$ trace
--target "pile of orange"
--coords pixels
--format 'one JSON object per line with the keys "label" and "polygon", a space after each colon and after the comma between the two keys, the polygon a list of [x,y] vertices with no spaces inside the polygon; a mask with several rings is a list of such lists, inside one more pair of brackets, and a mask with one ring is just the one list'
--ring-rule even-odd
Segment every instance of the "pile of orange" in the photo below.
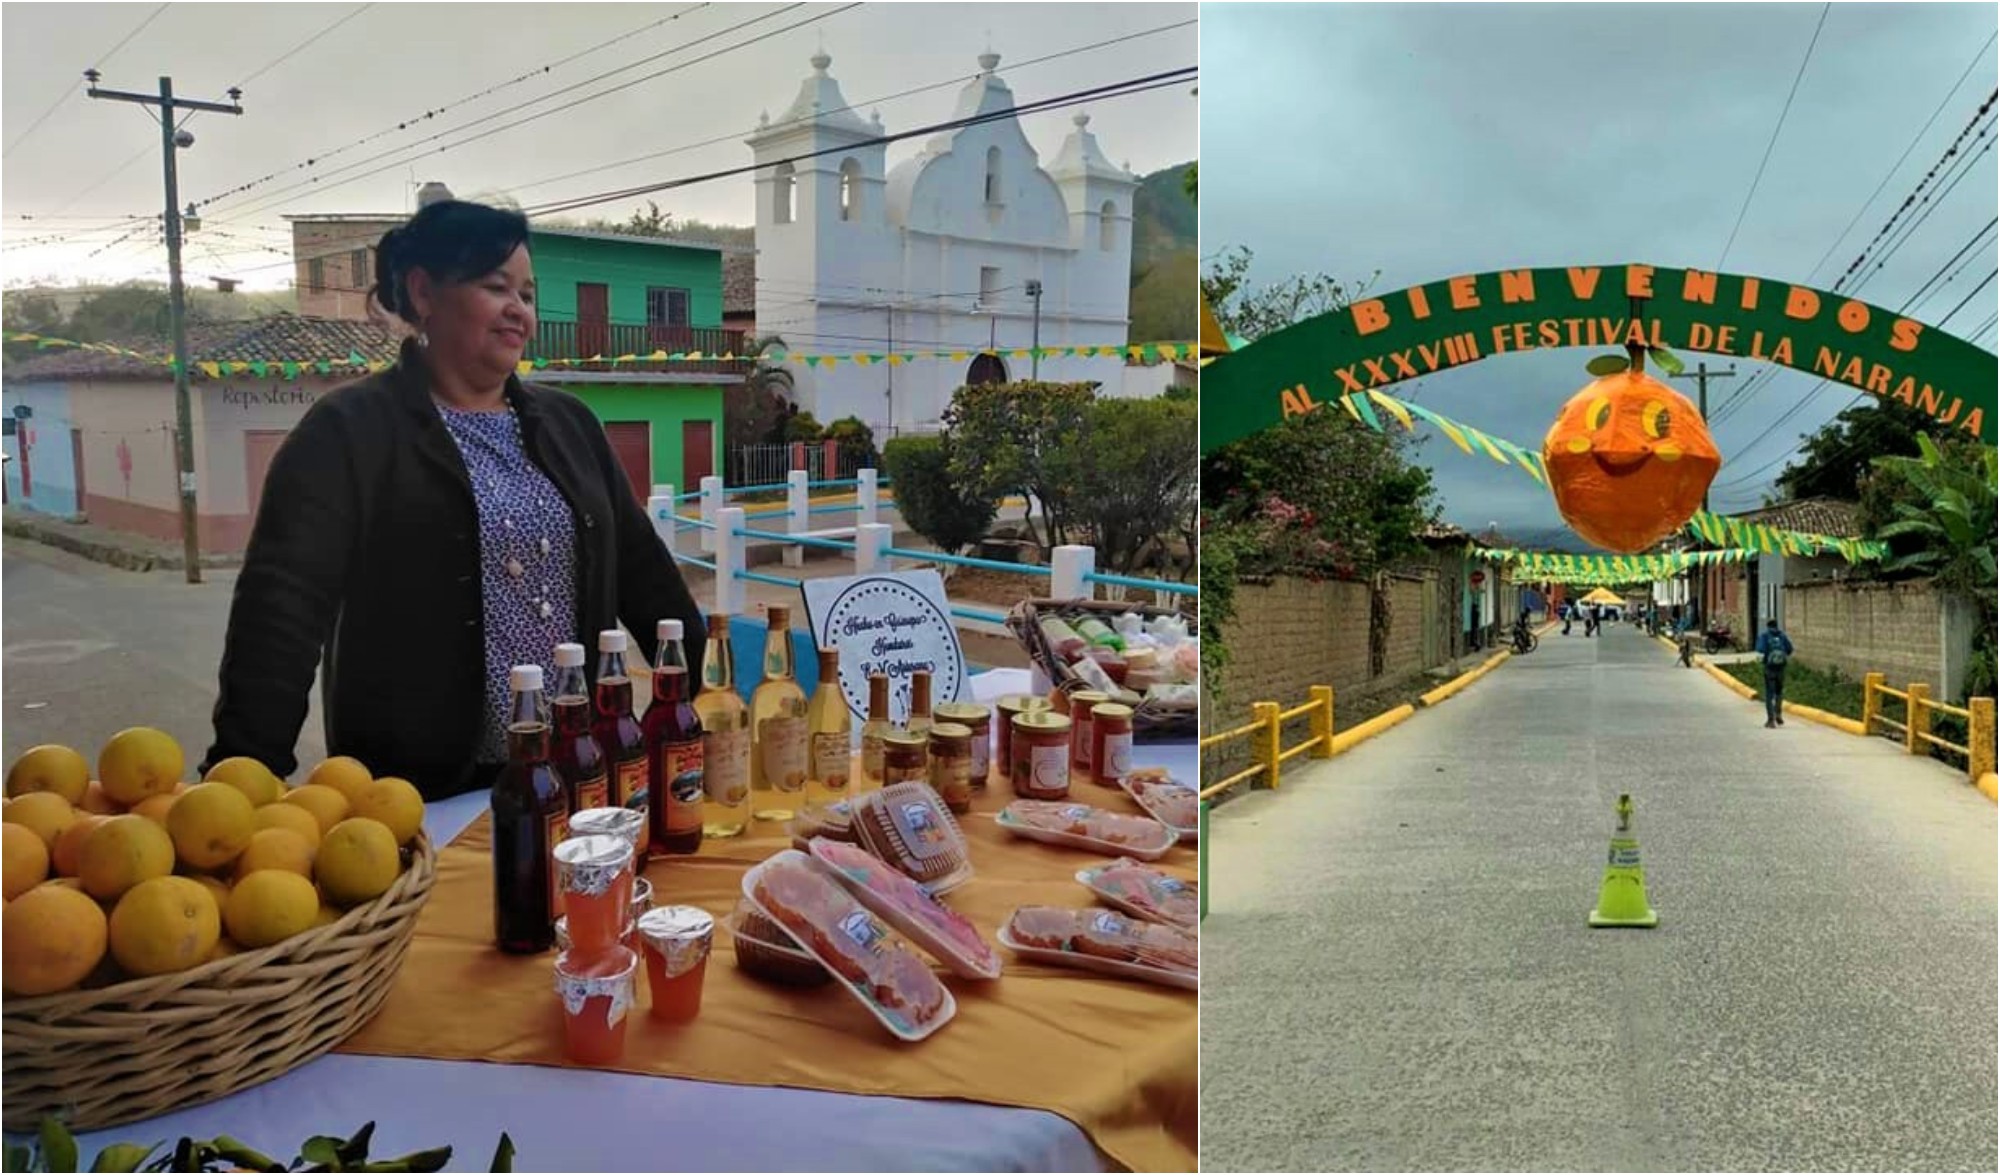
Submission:
{"label": "pile of orange", "polygon": [[72,748],[46,744],[25,752],[7,771],[0,825],[5,907],[0,907],[0,984],[9,995],[32,996],[181,971],[226,955],[276,945],[383,895],[406,867],[404,850],[422,828],[424,802],[406,780],[376,777],[351,757],[328,759],[313,770],[303,786],[290,788],[259,761],[240,757],[216,764],[201,783],[184,783],[185,759],[179,744],[161,731],[136,727],[116,734],[101,751],[93,780],[89,762]]}

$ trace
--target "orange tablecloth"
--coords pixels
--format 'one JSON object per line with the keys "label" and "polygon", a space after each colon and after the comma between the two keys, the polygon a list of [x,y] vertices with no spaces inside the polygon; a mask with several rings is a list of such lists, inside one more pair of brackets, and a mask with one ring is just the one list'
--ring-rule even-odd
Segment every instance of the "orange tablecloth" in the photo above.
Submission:
{"label": "orange tablecloth", "polygon": [[[958,1000],[957,1018],[922,1043],[899,1043],[837,985],[801,992],[764,984],[736,970],[728,932],[718,929],[699,1020],[677,1029],[648,1020],[643,980],[620,1071],[747,1085],[789,1086],[836,1092],[966,1100],[1047,1110],[1075,1122],[1115,1162],[1137,1170],[1195,1170],[1197,1132],[1197,999],[1194,993],[1027,963],[1004,951],[1006,973],[992,984],[945,977]],[[563,1066],[560,1010],[552,989],[552,954],[525,958],[504,955],[494,945],[488,819],[483,816],[441,852],[436,883],[395,986],[375,1019],[341,1047],[341,1052]],[[1101,857],[1013,838],[991,818],[1012,796],[1003,784],[988,789],[962,820],[977,875],[945,899],[992,938],[1012,910],[1023,905],[1089,906],[1094,901],[1073,874]],[[705,843],[699,856],[652,862],[647,871],[658,904],[696,904],[722,919],[736,906],[746,869],[790,843],[777,829],[754,826],[744,839]],[[1071,796],[1116,811],[1138,811],[1122,793],[1079,782]],[[1191,846],[1174,850],[1160,865],[1193,880],[1197,855]]]}

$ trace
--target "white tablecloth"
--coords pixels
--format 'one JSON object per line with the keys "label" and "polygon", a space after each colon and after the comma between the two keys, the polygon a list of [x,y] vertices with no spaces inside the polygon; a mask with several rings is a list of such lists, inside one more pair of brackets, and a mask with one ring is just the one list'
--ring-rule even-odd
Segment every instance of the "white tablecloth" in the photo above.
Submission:
{"label": "white tablecloth", "polygon": [[[486,1171],[501,1130],[513,1136],[520,1171],[899,1171],[1101,1171],[1099,1153],[1080,1129],[1054,1113],[973,1103],[877,1097],[540,1066],[327,1055],[276,1080],[205,1105],[79,1138],[85,1170],[98,1148],[113,1142],[167,1142],[227,1134],[283,1161],[315,1133],[345,1137],[369,1120],[377,1124],[370,1156],[384,1158],[443,1145],[455,1148],[449,1170]],[[437,844],[445,844],[486,809],[488,796],[482,791],[431,804],[425,827]],[[1190,782],[1198,777],[1198,754],[1192,742],[1136,746],[1139,764],[1166,767]],[[981,701],[1030,689],[1027,670],[998,670],[972,680]]]}

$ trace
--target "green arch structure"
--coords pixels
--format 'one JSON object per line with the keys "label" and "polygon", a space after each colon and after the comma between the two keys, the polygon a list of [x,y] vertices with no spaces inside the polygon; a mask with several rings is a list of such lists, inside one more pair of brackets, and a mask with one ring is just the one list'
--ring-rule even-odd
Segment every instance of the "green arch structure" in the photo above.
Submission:
{"label": "green arch structure", "polygon": [[2000,357],[1921,322],[1842,295],[1764,278],[1633,264],[1511,270],[1455,277],[1365,300],[1299,323],[1216,359],[1203,369],[1201,439],[1203,454],[1355,392],[1373,390],[1502,354],[1565,347],[1621,351],[1631,344],[1774,363],[1921,408],[1946,427],[1993,445]]}

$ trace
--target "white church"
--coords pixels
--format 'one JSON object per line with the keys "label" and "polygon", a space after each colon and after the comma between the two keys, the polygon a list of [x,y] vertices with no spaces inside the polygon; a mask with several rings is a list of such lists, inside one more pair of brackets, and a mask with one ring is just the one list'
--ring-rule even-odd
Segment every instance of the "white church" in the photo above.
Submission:
{"label": "white church", "polygon": [[[1029,348],[1038,332],[1041,347],[1119,346],[1126,344],[1135,176],[1108,161],[1080,112],[1051,165],[1045,167],[1013,114],[937,134],[914,156],[888,168],[880,114],[867,119],[850,110],[821,50],[790,106],[746,141],[760,167],[756,173],[757,333],[781,337],[794,353],[831,353],[964,350],[967,362],[928,358],[902,365],[794,366],[799,405],[823,422],[854,414],[883,436],[935,429],[955,390],[966,384],[1029,379],[1034,374],[1028,357],[977,355],[980,348]],[[989,51],[978,58],[982,73],[960,93],[952,121],[1009,110],[1016,100],[997,72],[1000,57]],[[1097,382],[1110,395],[1122,392],[1124,358],[1042,358],[1037,376],[1044,381]]]}

